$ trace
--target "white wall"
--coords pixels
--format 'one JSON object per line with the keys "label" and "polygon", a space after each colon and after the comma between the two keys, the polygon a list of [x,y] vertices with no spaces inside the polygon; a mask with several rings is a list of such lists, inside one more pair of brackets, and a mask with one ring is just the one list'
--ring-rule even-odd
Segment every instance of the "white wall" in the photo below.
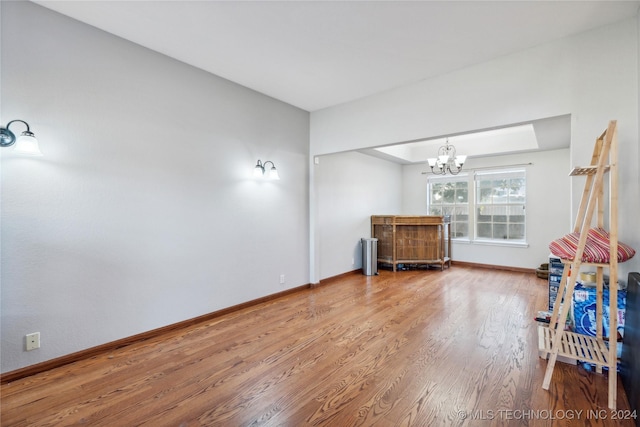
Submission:
{"label": "white wall", "polygon": [[[635,18],[484,63],[346,104],[311,113],[311,154],[316,155],[395,143],[500,126],[567,114],[572,114],[570,159],[571,165],[589,164],[595,138],[606,128],[609,119],[618,119],[620,150],[620,234],[622,240],[640,250],[640,232],[636,218],[640,208],[637,193],[638,173],[637,162],[624,160],[638,158],[638,19]],[[575,181],[571,188],[571,198],[566,201],[573,217],[581,195],[583,183]],[[640,269],[640,255],[620,266],[621,277],[626,277],[627,271]],[[495,259],[487,263],[496,264],[501,260]]]}
{"label": "white wall", "polygon": [[[308,165],[309,117],[308,113],[27,2],[1,2],[2,20],[1,84],[3,125],[14,118],[27,120],[41,143],[44,158],[20,158],[2,148],[1,371],[6,372],[309,283]],[[275,161],[282,179],[276,182],[256,182],[250,175],[257,159]],[[24,352],[24,334],[41,332],[42,348]],[[286,284],[279,284],[280,274],[285,274]]]}
{"label": "white wall", "polygon": [[[549,252],[548,246],[551,241],[564,235],[572,226],[568,204],[569,192],[569,149],[470,159],[465,165],[465,170],[472,174],[474,168],[483,168],[532,163],[522,167],[526,170],[527,184],[526,217],[527,247],[493,245],[453,241],[452,248],[452,259],[456,261],[534,269],[548,258]],[[427,194],[427,175],[421,173],[428,169],[425,165],[404,166],[403,175],[403,214],[426,214]]]}
{"label": "white wall", "polygon": [[360,239],[371,237],[371,227],[370,216],[378,214],[401,214],[402,166],[356,152],[349,152],[319,157],[319,164],[314,166],[315,176],[315,187],[318,203],[318,228],[320,232],[320,280],[362,267],[362,259]]}

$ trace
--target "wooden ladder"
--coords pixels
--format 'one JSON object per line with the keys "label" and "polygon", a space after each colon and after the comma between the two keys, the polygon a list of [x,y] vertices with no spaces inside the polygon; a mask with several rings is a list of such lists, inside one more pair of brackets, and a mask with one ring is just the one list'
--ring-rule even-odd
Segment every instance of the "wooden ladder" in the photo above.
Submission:
{"label": "wooden ladder", "polygon": [[[573,260],[563,260],[564,269],[549,325],[539,327],[539,347],[545,357],[549,357],[542,387],[548,391],[558,355],[595,364],[598,373],[602,373],[602,367],[608,367],[608,406],[612,409],[616,409],[617,391],[617,349],[618,237],[618,170],[617,124],[614,120],[609,122],[608,127],[596,141],[590,166],[573,168],[570,176],[586,176],[586,182],[573,231],[580,233],[577,249]],[[577,278],[582,265],[596,266],[596,338],[567,331],[565,327]],[[597,217],[597,228],[604,228],[604,174],[609,172],[609,220],[610,250],[608,263],[590,263],[582,261],[588,234],[595,212]],[[606,267],[609,271],[609,332],[608,345],[602,337],[604,273]]]}

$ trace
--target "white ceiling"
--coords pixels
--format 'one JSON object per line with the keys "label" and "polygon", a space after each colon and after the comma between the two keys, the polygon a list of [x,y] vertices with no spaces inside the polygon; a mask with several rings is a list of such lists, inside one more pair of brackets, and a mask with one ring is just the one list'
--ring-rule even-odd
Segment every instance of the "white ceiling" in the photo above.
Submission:
{"label": "white ceiling", "polygon": [[640,1],[204,1],[45,1],[36,3],[141,45],[308,111],[314,111],[420,81],[424,79],[634,16],[638,13]]}

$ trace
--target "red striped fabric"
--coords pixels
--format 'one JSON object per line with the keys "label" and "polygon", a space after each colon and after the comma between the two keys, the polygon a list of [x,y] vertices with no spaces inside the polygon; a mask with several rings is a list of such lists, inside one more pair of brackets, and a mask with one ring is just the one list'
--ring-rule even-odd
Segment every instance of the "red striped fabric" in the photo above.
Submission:
{"label": "red striped fabric", "polygon": [[[588,233],[585,247],[581,262],[602,263],[608,263],[610,259],[610,235],[606,230],[599,228],[591,228]],[[573,260],[577,251],[577,247],[581,234],[576,232],[568,234],[559,239],[552,241],[549,246],[552,254],[566,260]],[[623,262],[631,258],[635,255],[635,250],[622,242],[618,242],[618,262]]]}

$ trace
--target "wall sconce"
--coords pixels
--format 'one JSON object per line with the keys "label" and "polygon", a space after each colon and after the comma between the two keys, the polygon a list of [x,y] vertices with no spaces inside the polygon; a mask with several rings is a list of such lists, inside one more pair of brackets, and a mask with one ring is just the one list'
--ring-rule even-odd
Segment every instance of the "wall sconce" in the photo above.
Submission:
{"label": "wall sconce", "polygon": [[[38,142],[34,135],[30,130],[28,123],[22,120],[12,120],[4,127],[0,127],[0,147],[9,147],[15,144],[14,152],[25,155],[38,156],[42,156],[42,153],[39,148]],[[21,122],[26,126],[26,130],[22,132],[19,138],[16,138],[15,134],[8,128],[15,122]]]}
{"label": "wall sconce", "polygon": [[[267,161],[263,163],[259,160],[258,160],[256,165],[254,169],[254,177],[261,178],[265,178],[271,180],[279,180],[280,178],[277,169],[272,161]],[[268,173],[266,173],[266,165],[270,162],[272,166]]]}

